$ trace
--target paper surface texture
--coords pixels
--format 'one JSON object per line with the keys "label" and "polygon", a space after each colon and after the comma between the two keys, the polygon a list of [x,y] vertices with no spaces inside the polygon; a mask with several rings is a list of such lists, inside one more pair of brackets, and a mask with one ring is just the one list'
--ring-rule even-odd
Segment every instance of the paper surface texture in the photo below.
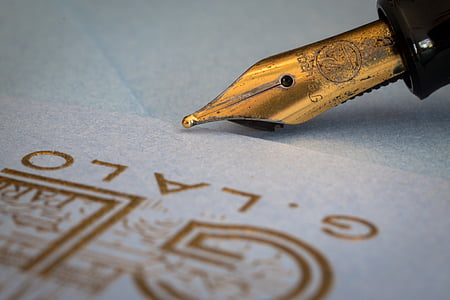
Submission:
{"label": "paper surface texture", "polygon": [[375,0],[307,1],[232,0],[228,1],[70,0],[4,0],[0,2],[0,150],[0,299],[369,299],[448,299],[450,294],[450,184],[450,86],[442,88],[421,102],[400,81],[347,102],[304,124],[269,133],[257,131],[223,121],[183,130],[180,119],[211,101],[251,65],[262,58],[324,39],[378,19]]}
{"label": "paper surface texture", "polygon": [[[64,0],[6,0],[0,2],[0,42],[0,94],[15,97],[86,106],[114,112],[126,112],[162,119],[174,124],[180,124],[182,118],[203,106],[218,95],[251,65],[268,56],[309,44],[371,22],[377,19],[376,0],[346,0],[282,1],[276,5],[270,0],[195,1],[101,0]],[[411,93],[403,82],[400,81],[338,106],[302,125],[286,128],[273,134],[259,132],[224,122],[202,126],[280,142],[361,161],[375,163],[423,174],[450,179],[450,154],[448,150],[450,142],[450,87],[444,87],[422,102]]]}
{"label": "paper surface texture", "polygon": [[104,112],[59,104],[1,98],[0,133],[2,137],[2,154],[0,158],[0,299],[376,299],[444,299],[449,293],[450,267],[449,208],[449,181],[373,164],[363,163],[306,149],[226,133],[220,134],[209,130],[187,131],[159,120],[131,115]]}

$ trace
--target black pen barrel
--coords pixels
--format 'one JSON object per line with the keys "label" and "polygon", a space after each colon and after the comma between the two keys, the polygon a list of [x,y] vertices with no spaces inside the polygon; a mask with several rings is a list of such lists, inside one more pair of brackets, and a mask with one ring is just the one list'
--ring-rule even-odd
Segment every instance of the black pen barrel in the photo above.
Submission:
{"label": "black pen barrel", "polygon": [[378,0],[377,4],[380,18],[387,21],[393,31],[398,47],[407,70],[404,79],[411,91],[421,99],[425,98],[441,87],[450,83],[450,0]]}

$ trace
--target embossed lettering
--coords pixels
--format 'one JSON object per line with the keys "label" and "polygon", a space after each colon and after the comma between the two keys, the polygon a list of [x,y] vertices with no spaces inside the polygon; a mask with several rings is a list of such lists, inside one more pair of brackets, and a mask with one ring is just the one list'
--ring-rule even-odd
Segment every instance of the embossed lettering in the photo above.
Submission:
{"label": "embossed lettering", "polygon": [[[326,217],[321,221],[325,224],[332,227],[323,227],[322,231],[332,236],[337,238],[349,240],[356,241],[366,240],[374,237],[378,234],[378,230],[375,225],[363,219],[352,216],[335,215],[331,215]],[[362,231],[364,233],[359,233]]]}
{"label": "embossed lettering", "polygon": [[107,176],[102,179],[102,181],[106,182],[110,182],[111,181],[120,174],[125,171],[128,167],[122,165],[109,163],[107,162],[97,160],[93,160],[92,163],[95,164],[113,168],[116,169],[107,175]]}
{"label": "embossed lettering", "polygon": [[221,190],[228,193],[229,193],[246,197],[250,198],[249,199],[244,205],[240,207],[239,211],[241,212],[245,212],[258,201],[261,197],[261,196],[254,194],[244,192],[236,190],[229,188],[225,187]]}
{"label": "embossed lettering", "polygon": [[[170,181],[164,178],[164,175],[160,173],[154,173],[157,182],[161,193],[162,195],[166,195],[166,194],[179,192],[187,190],[200,188],[205,187],[210,185],[207,183],[201,183],[190,185],[173,181]],[[175,188],[169,188],[169,185],[176,186]]]}
{"label": "embossed lettering", "polygon": [[[22,158],[22,164],[27,167],[39,170],[49,170],[47,171],[62,169],[70,166],[73,164],[74,160],[71,156],[65,153],[60,152],[56,151],[38,151],[28,154]],[[32,158],[37,156],[41,156],[44,155],[50,155],[60,157],[64,159],[65,161],[63,164],[55,166],[41,166],[36,164],[31,161]]]}

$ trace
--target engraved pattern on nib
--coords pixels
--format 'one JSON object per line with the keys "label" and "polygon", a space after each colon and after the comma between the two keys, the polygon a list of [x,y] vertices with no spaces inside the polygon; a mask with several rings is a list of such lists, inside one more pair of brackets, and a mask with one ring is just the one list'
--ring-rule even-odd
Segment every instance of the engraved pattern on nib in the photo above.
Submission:
{"label": "engraved pattern on nib", "polygon": [[361,65],[361,53],[357,46],[350,41],[342,40],[343,41],[338,41],[325,46],[318,52],[316,59],[319,72],[327,79],[333,82],[345,82],[354,78],[359,72]]}

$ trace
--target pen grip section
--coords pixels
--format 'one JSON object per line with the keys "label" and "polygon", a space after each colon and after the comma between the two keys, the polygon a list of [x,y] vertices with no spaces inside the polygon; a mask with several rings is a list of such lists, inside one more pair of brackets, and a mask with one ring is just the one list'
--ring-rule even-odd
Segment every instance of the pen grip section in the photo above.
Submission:
{"label": "pen grip section", "polygon": [[378,6],[380,18],[386,20],[389,24],[393,32],[407,70],[405,81],[411,91],[421,99],[425,98],[441,87],[450,83],[450,0],[417,0],[413,1],[407,0],[378,0]]}

